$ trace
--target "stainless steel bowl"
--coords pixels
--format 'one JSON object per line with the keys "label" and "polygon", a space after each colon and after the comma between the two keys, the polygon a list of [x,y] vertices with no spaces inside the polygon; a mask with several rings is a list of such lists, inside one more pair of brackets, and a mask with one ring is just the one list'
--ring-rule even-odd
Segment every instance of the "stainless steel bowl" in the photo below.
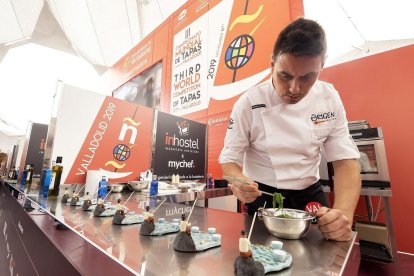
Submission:
{"label": "stainless steel bowl", "polygon": [[121,184],[109,184],[108,187],[108,189],[115,193],[119,193],[122,192],[125,187],[125,185]]}
{"label": "stainless steel bowl", "polygon": [[[308,232],[312,221],[316,216],[312,213],[300,210],[286,208],[282,210],[277,210],[273,208],[267,208],[262,211],[262,217],[266,227],[270,233],[277,237],[287,239],[299,239],[305,236]],[[281,215],[289,215],[290,218],[277,217]]]}
{"label": "stainless steel bowl", "polygon": [[140,191],[148,187],[149,183],[149,181],[131,181],[129,182],[128,183],[129,187],[134,190],[139,192]]}

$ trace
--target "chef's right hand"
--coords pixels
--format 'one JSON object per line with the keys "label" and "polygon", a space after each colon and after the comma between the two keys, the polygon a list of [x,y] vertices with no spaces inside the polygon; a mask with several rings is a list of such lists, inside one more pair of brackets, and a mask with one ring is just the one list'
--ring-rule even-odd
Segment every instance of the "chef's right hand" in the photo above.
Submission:
{"label": "chef's right hand", "polygon": [[249,184],[238,182],[237,181],[237,180],[232,181],[229,185],[234,195],[241,201],[245,203],[249,203],[252,202],[258,197],[262,195],[258,188],[258,184],[256,183],[252,180],[248,178],[244,178],[249,182]]}

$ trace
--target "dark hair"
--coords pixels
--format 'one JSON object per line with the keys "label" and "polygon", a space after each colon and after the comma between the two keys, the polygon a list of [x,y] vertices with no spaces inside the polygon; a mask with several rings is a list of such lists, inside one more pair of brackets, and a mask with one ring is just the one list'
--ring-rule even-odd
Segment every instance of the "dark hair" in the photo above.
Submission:
{"label": "dark hair", "polygon": [[305,55],[312,56],[320,56],[324,59],[326,54],[327,46],[325,33],[322,27],[316,22],[312,20],[301,18],[299,18],[288,25],[281,31],[275,43],[273,53],[273,60],[275,60],[279,55],[287,53],[296,56],[301,56]]}

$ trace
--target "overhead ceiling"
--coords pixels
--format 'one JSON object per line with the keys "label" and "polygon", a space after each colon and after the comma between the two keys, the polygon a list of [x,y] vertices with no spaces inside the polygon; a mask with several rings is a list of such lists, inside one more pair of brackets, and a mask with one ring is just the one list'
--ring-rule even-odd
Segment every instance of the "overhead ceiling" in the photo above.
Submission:
{"label": "overhead ceiling", "polygon": [[[10,135],[22,135],[29,120],[44,123],[48,122],[52,91],[57,79],[65,81],[75,79],[74,73],[81,74],[81,65],[75,65],[77,69],[64,70],[55,68],[61,61],[42,60],[33,55],[46,52],[44,46],[52,53],[45,59],[56,59],[56,51],[87,61],[96,75],[90,73],[83,73],[84,77],[94,83],[99,82],[99,76],[167,18],[187,0],[0,0],[0,103],[8,103],[27,97],[27,102],[39,100],[47,105],[41,108],[0,109],[0,131]],[[304,0],[305,17],[317,20],[326,29],[328,40],[328,55],[327,66],[354,59],[414,43],[414,17],[411,13],[414,9],[414,0]],[[100,90],[85,82],[68,82],[72,84],[94,91]],[[43,79],[48,79],[48,86],[39,86]],[[19,77],[30,80],[29,84],[23,84]],[[43,62],[48,70],[44,72],[39,63]],[[24,49],[36,50],[31,54],[26,54]],[[9,66],[17,64],[17,68],[4,68]],[[59,65],[66,67],[66,63]],[[12,75],[17,77],[11,80]]]}
{"label": "overhead ceiling", "polygon": [[414,17],[412,13],[414,9],[414,1],[410,0],[307,0],[303,0],[305,13],[305,17],[317,20],[323,26],[327,34],[328,44],[328,59],[327,66],[339,63],[345,61],[389,50],[393,48],[404,46],[413,43],[414,33]]}
{"label": "overhead ceiling", "polygon": [[[95,65],[110,67],[143,38],[152,31],[172,13],[186,1],[180,0],[99,0],[0,0],[0,44],[13,46],[18,43],[31,41],[39,17],[44,6],[50,11],[74,49],[91,63]],[[8,47],[2,48],[3,56]]]}
{"label": "overhead ceiling", "polygon": [[12,42],[16,42],[25,38],[30,38],[31,36],[44,3],[42,0],[0,0],[0,44],[3,44]]}
{"label": "overhead ceiling", "polygon": [[[54,90],[58,79],[80,87],[99,92],[99,86],[97,78],[80,65],[76,60],[68,60],[69,56],[58,57],[56,50],[71,55],[75,58],[79,56],[88,61],[99,76],[133,47],[144,37],[151,32],[185,2],[185,0],[74,0],[0,0],[0,80],[0,103],[12,103],[24,99],[19,109],[13,108],[10,104],[0,110],[0,132],[10,136],[24,135],[28,121],[43,123],[48,123]],[[88,80],[74,81],[79,75]],[[46,47],[50,50],[50,54],[46,54],[46,49],[35,45]],[[69,65],[78,66],[74,71]],[[13,68],[4,68],[12,64]],[[73,70],[72,77],[69,70]]]}

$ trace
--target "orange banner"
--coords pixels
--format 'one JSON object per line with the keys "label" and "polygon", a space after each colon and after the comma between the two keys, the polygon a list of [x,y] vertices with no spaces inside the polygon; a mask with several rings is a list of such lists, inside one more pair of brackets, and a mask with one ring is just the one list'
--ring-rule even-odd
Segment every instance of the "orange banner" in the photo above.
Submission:
{"label": "orange banner", "polygon": [[[256,1],[240,0],[236,1],[204,0],[192,0],[187,2],[174,13],[160,26],[115,65],[109,74],[118,82],[113,89],[118,87],[131,78],[141,73],[144,69],[136,70],[136,64],[131,67],[123,66],[127,60],[134,61],[134,55],[145,59],[145,55],[135,54],[150,49],[146,46],[151,41],[151,48],[153,52],[152,63],[143,67],[147,68],[162,59],[162,87],[160,101],[160,111],[196,120],[200,122],[213,122],[209,127],[208,136],[209,148],[208,152],[209,170],[215,173],[221,171],[217,161],[225,135],[226,128],[222,118],[228,118],[235,101],[247,90],[270,77],[270,63],[275,41],[281,29],[297,17],[303,15],[303,5],[302,0],[268,0]],[[141,59],[135,61],[139,64],[143,63]]]}
{"label": "orange banner", "polygon": [[75,160],[67,177],[64,183],[77,183],[81,184],[85,183],[87,170],[101,170],[101,173],[109,178],[109,182],[124,182],[132,180],[137,180],[139,173],[150,168],[151,148],[151,144],[153,124],[153,109],[109,97],[106,97]]}

